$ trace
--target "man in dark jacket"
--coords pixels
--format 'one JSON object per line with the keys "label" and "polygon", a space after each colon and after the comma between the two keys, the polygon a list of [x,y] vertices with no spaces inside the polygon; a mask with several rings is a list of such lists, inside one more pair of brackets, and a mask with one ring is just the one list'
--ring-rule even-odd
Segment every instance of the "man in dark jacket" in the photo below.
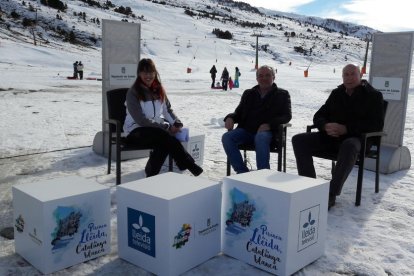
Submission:
{"label": "man in dark jacket", "polygon": [[[244,144],[255,144],[257,170],[269,168],[270,150],[270,144],[274,133],[280,124],[287,123],[291,120],[291,101],[288,91],[278,88],[274,82],[275,78],[275,74],[273,68],[269,66],[261,66],[256,73],[256,77],[258,84],[251,89],[244,91],[239,104],[233,113],[229,114],[224,118],[225,126],[229,131],[222,136],[222,144],[233,168],[238,173],[242,173],[250,171],[244,163],[240,152],[237,145]],[[237,128],[233,129],[235,124],[238,124]]]}
{"label": "man in dark jacket", "polygon": [[318,127],[319,132],[297,134],[292,139],[293,148],[296,159],[297,167],[299,175],[316,178],[316,174],[312,157],[314,152],[319,151],[324,151],[337,153],[337,163],[330,182],[329,202],[328,207],[330,208],[335,205],[336,196],[340,194],[344,183],[356,162],[361,148],[360,137],[362,133],[366,132],[381,131],[384,124],[383,98],[381,93],[373,88],[367,81],[361,79],[359,67],[348,63],[343,69],[342,73],[343,83],[332,91],[326,102],[315,114],[313,120],[314,125]]}
{"label": "man in dark jacket", "polygon": [[78,65],[78,61],[77,60],[74,64],[73,62],[73,67],[74,71],[73,74],[73,78],[77,79],[78,77],[78,68],[77,70]]}
{"label": "man in dark jacket", "polygon": [[226,67],[224,67],[221,77],[222,83],[222,89],[226,91],[227,91],[229,77],[229,73]]}
{"label": "man in dark jacket", "polygon": [[214,88],[215,86],[215,82],[217,70],[214,64],[210,70],[211,77],[212,81],[211,88]]}

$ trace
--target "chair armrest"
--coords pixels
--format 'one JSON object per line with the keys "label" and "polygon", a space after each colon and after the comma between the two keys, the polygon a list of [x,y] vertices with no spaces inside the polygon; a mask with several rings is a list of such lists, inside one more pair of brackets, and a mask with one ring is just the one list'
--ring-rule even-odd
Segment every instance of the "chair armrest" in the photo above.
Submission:
{"label": "chair armrest", "polygon": [[[378,152],[381,143],[381,139],[382,137],[387,135],[385,132],[381,131],[377,132],[373,132],[363,133],[361,135],[361,148],[360,155],[362,156],[366,156],[368,150],[369,152],[373,146],[374,148],[375,146],[374,151]],[[375,143],[373,143],[367,147],[367,144],[368,138],[375,138],[375,137],[379,138],[373,142]]]}
{"label": "chair armrest", "polygon": [[[113,125],[115,126],[116,138],[118,142],[121,136],[121,132],[122,126],[120,121],[119,120],[111,119],[107,119],[103,122],[107,124]],[[112,136],[112,132],[111,128],[109,128],[109,132],[110,136]]]}
{"label": "chair armrest", "polygon": [[361,136],[362,139],[365,139],[371,137],[380,137],[387,136],[387,133],[383,131],[378,131],[380,132],[373,132],[363,133]]}
{"label": "chair armrest", "polygon": [[[372,132],[362,133],[361,138],[364,139],[371,137],[383,136],[387,136],[386,132],[380,131],[378,132]],[[307,132],[311,132],[312,129],[316,129],[318,127],[314,125],[307,125]]]}
{"label": "chair armrest", "polygon": [[306,130],[306,132],[311,132],[312,129],[317,129],[317,126],[313,125],[307,125]]}
{"label": "chair armrest", "polygon": [[284,123],[286,124],[281,124],[278,126],[278,130],[285,129],[288,127],[291,127],[293,125],[289,123]]}
{"label": "chair armrest", "polygon": [[122,126],[120,121],[119,120],[111,119],[106,119],[108,120],[104,120],[104,123],[112,125],[114,125],[117,133],[119,132],[120,134]]}
{"label": "chair armrest", "polygon": [[278,126],[277,135],[274,137],[275,139],[276,144],[283,147],[286,143],[286,140],[287,128],[293,125],[289,123],[284,123],[286,124],[281,124]]}
{"label": "chair armrest", "polygon": [[116,128],[121,127],[121,125],[120,121],[113,119],[107,119],[103,121],[105,122],[103,123],[115,125]]}

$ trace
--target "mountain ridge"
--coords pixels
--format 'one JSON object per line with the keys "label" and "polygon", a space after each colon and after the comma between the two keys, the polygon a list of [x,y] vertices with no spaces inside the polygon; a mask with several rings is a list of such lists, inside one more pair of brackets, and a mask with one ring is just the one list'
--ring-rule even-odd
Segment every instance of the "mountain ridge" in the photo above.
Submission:
{"label": "mountain ridge", "polygon": [[[231,43],[246,43],[255,48],[255,42],[249,42],[249,37],[260,35],[261,39],[259,51],[272,56],[274,60],[283,63],[291,59],[288,55],[279,53],[280,47],[286,48],[290,55],[302,55],[305,59],[322,61],[324,56],[328,54],[337,56],[338,52],[343,52],[343,58],[356,55],[356,60],[361,60],[365,45],[365,38],[377,31],[367,27],[334,20],[291,14],[254,7],[246,3],[229,0],[220,1],[216,0],[164,1],[142,1],[136,2],[124,0],[117,1],[115,6],[111,1],[98,0],[66,1],[54,0],[62,3],[63,8],[58,9],[43,5],[38,1],[25,1],[10,0],[0,2],[0,37],[27,43],[39,44],[44,46],[57,47],[63,43],[71,43],[75,47],[85,47],[99,50],[101,46],[101,30],[102,20],[108,19],[139,23],[146,25],[150,25],[155,22],[161,24],[169,16],[180,17],[183,25],[202,24],[201,28],[182,33],[179,27],[171,26],[171,32],[161,33],[142,32],[141,38],[144,42],[152,38],[164,39],[172,41],[187,39],[189,45],[191,39],[214,38],[213,29],[231,33]],[[157,18],[153,15],[154,11],[167,15]]]}

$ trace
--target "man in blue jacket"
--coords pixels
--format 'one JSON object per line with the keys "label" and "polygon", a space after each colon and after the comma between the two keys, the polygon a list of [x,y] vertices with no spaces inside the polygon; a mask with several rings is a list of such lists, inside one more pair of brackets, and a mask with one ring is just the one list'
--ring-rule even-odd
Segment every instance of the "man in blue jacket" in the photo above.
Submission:
{"label": "man in blue jacket", "polygon": [[316,178],[316,174],[313,162],[313,153],[318,151],[337,152],[337,163],[330,182],[330,187],[328,209],[335,205],[336,196],[340,195],[343,185],[356,162],[361,148],[360,137],[362,133],[382,130],[384,123],[383,98],[382,94],[371,86],[367,81],[361,79],[360,68],[352,64],[348,64],[343,69],[342,73],[343,83],[333,90],[325,103],[315,114],[313,120],[314,125],[318,127],[319,132],[303,133],[295,135],[292,139],[293,148],[296,159],[297,167],[299,175]]}
{"label": "man in blue jacket", "polygon": [[[261,66],[256,73],[256,77],[258,84],[252,88],[244,91],[239,104],[233,113],[228,114],[224,119],[226,127],[229,131],[222,136],[222,143],[225,151],[234,170],[238,173],[248,172],[249,170],[243,161],[238,145],[243,144],[255,144],[257,170],[269,169],[270,151],[270,144],[274,133],[280,124],[288,123],[292,119],[291,110],[291,101],[288,91],[278,88],[274,82],[275,78],[275,73],[273,68],[269,66]],[[234,129],[235,124],[239,125]]]}

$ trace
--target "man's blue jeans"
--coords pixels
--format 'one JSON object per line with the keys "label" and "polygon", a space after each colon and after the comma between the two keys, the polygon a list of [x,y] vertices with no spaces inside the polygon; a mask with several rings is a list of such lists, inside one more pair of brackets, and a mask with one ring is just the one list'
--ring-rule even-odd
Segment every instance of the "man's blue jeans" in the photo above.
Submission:
{"label": "man's blue jeans", "polygon": [[237,128],[227,132],[222,136],[222,141],[223,147],[226,153],[233,168],[237,173],[242,173],[250,171],[244,163],[240,150],[238,149],[238,145],[243,144],[255,144],[257,170],[258,169],[270,169],[270,163],[269,165],[270,155],[270,145],[273,135],[271,131],[262,131],[255,134],[249,132],[242,128]]}

